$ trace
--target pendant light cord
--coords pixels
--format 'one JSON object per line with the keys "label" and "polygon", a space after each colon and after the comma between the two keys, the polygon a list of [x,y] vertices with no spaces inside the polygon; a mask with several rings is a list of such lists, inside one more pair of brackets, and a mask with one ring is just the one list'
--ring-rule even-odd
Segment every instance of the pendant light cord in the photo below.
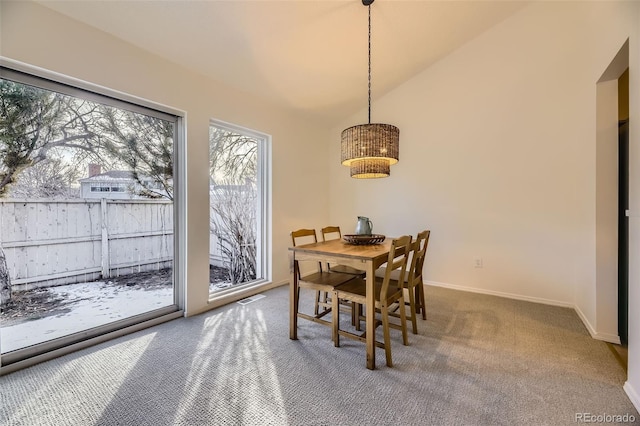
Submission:
{"label": "pendant light cord", "polygon": [[369,3],[368,8],[368,124],[371,124],[371,6]]}

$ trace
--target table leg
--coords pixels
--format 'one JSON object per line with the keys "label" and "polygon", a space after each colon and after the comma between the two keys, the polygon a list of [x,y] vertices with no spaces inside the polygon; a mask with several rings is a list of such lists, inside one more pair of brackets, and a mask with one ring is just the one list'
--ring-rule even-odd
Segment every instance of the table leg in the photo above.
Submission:
{"label": "table leg", "polygon": [[294,256],[293,266],[289,284],[290,292],[290,339],[297,340],[297,316],[298,298],[299,294],[298,289],[298,281],[297,266],[295,260],[295,254]]}
{"label": "table leg", "polygon": [[375,274],[372,262],[367,262],[366,275],[366,304],[365,308],[366,316],[366,358],[367,368],[373,370],[375,369]]}

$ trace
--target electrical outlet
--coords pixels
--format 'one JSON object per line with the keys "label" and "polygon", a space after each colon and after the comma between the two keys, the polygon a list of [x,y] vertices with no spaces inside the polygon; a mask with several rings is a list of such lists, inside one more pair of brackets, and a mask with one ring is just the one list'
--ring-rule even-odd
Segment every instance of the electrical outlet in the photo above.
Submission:
{"label": "electrical outlet", "polygon": [[474,260],[474,267],[477,268],[482,268],[483,266],[483,261],[481,257],[475,257]]}

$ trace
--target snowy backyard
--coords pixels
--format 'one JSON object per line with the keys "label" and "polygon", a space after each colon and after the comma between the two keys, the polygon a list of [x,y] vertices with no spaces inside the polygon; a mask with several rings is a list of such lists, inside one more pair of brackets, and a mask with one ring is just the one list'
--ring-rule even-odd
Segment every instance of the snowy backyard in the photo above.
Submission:
{"label": "snowy backyard", "polygon": [[[58,286],[17,293],[12,304],[5,308],[0,315],[0,351],[5,353],[39,343],[154,310],[173,304],[173,293],[170,270],[163,270],[153,273],[135,274],[116,278],[110,281],[98,281]],[[225,288],[230,285],[224,282],[227,270],[215,267],[211,269],[210,291]]]}

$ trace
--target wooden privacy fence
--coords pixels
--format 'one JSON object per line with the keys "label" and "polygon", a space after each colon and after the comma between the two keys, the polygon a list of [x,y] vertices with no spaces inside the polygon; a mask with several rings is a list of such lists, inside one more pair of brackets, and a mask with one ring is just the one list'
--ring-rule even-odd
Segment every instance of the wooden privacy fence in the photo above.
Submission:
{"label": "wooden privacy fence", "polygon": [[5,252],[13,291],[88,281],[104,278],[171,267],[173,260],[173,203],[169,201],[147,200],[44,200],[40,201],[22,200],[0,200],[0,243]]}

